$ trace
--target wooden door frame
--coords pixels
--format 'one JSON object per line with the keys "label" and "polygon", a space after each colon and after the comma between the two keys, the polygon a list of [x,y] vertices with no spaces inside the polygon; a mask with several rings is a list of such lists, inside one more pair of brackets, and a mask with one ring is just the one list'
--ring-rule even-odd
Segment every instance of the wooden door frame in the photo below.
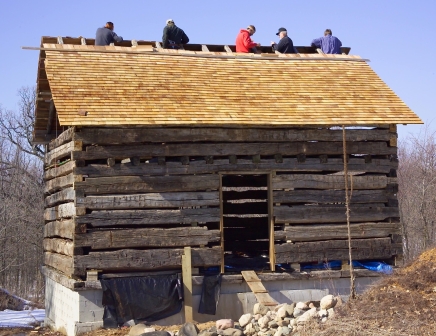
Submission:
{"label": "wooden door frame", "polygon": [[268,171],[226,171],[224,172],[219,172],[219,193],[220,215],[220,230],[221,252],[221,262],[220,271],[223,275],[225,271],[224,258],[224,238],[223,215],[223,202],[222,181],[223,175],[267,175],[267,192],[268,214],[269,250],[269,254],[270,270],[275,272],[275,257],[274,234],[274,226],[273,203],[272,179],[276,172]]}

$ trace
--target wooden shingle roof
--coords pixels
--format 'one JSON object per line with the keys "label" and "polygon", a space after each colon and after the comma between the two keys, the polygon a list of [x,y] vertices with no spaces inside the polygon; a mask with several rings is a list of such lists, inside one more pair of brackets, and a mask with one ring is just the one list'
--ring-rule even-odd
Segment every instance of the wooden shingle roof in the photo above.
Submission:
{"label": "wooden shingle roof", "polygon": [[423,123],[420,119],[380,78],[363,59],[357,56],[308,54],[281,55],[273,54],[245,54],[192,51],[168,51],[147,46],[140,48],[114,46],[98,47],[83,45],[45,44],[45,70],[60,125],[151,125],[174,126],[179,125],[240,126],[335,125],[400,124]]}

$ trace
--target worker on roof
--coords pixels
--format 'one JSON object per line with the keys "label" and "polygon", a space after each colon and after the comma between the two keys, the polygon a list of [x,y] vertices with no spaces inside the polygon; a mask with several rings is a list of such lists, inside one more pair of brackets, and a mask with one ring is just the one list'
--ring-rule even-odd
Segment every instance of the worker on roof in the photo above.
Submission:
{"label": "worker on roof", "polygon": [[106,46],[112,44],[110,43],[118,42],[122,42],[123,38],[122,37],[117,35],[113,30],[114,30],[114,24],[111,22],[107,22],[105,26],[97,29],[96,33],[95,44],[95,45],[100,46]]}
{"label": "worker on roof", "polygon": [[166,20],[166,26],[164,27],[162,40],[163,48],[170,49],[179,49],[183,47],[183,44],[187,44],[189,41],[188,37],[182,29],[175,25],[174,21],[171,19]]}
{"label": "worker on roof", "polygon": [[272,47],[274,50],[284,54],[296,53],[296,51],[294,47],[292,39],[288,37],[286,28],[282,27],[281,26],[276,34],[277,35],[279,36],[280,40],[278,44],[277,43],[272,41],[271,43]]}
{"label": "worker on roof", "polygon": [[331,29],[326,29],[324,33],[324,36],[319,38],[312,41],[311,46],[318,48],[322,48],[320,49],[326,54],[341,54],[341,48],[342,44],[340,40],[336,37],[332,36],[332,32]]}
{"label": "worker on roof", "polygon": [[236,52],[247,53],[253,52],[257,52],[256,46],[257,47],[261,47],[260,43],[256,43],[251,40],[251,36],[257,31],[253,25],[249,25],[246,29],[241,29],[236,39]]}

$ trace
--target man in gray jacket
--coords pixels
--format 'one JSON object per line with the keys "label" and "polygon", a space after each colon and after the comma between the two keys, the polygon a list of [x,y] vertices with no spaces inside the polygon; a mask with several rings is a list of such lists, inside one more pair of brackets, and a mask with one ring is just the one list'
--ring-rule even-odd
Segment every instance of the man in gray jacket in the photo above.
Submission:
{"label": "man in gray jacket", "polygon": [[112,44],[110,43],[119,42],[123,42],[123,37],[119,36],[114,32],[113,33],[114,25],[112,22],[107,22],[105,26],[105,27],[98,28],[96,32],[95,45],[100,46],[106,46]]}
{"label": "man in gray jacket", "polygon": [[164,27],[162,40],[163,48],[170,49],[168,48],[175,49],[179,49],[183,44],[187,44],[189,42],[189,38],[181,28],[177,27],[172,19],[168,19],[166,22],[166,26]]}

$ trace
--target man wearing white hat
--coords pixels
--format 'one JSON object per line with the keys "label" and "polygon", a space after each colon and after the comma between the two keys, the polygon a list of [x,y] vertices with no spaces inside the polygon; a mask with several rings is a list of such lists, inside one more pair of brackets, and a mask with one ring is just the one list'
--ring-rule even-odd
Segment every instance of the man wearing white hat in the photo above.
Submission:
{"label": "man wearing white hat", "polygon": [[162,40],[163,48],[172,49],[177,49],[181,48],[183,44],[187,44],[189,42],[189,38],[181,28],[177,27],[172,19],[168,19],[166,22],[166,26],[164,27]]}

